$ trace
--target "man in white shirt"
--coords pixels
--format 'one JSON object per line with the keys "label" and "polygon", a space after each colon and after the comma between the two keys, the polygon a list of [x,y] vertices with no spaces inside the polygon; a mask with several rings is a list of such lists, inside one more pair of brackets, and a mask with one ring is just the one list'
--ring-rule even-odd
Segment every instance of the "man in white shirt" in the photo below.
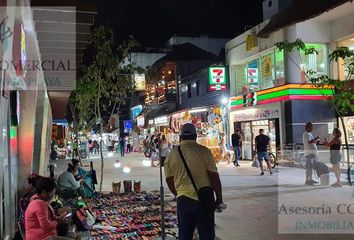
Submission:
{"label": "man in white shirt", "polygon": [[306,179],[305,184],[308,185],[313,185],[318,182],[314,181],[312,178],[313,164],[316,160],[318,155],[317,143],[319,143],[320,139],[321,138],[317,137],[316,138],[312,135],[313,125],[311,122],[307,122],[305,126],[305,131],[303,135],[304,155],[306,159]]}

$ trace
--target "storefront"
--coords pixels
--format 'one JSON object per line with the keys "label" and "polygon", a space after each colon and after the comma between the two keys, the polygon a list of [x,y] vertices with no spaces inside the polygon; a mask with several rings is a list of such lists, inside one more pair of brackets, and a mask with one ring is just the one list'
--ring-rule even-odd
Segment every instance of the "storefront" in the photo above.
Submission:
{"label": "storefront", "polygon": [[230,112],[230,139],[233,132],[234,133],[236,129],[240,129],[243,137],[242,153],[243,159],[252,159],[254,154],[253,151],[255,148],[255,144],[254,139],[259,133],[259,129],[264,129],[265,134],[269,136],[271,140],[270,144],[273,153],[275,153],[277,148],[281,143],[281,134],[282,134],[280,125],[283,121],[281,114],[282,110],[281,105],[278,101],[278,103],[269,104],[262,106],[257,106]]}
{"label": "storefront", "polygon": [[[255,146],[254,140],[258,133],[259,129],[264,129],[266,134],[271,138],[271,149],[274,154],[277,149],[281,148],[286,144],[291,144],[293,143],[302,144],[302,134],[304,130],[304,126],[307,121],[312,121],[315,126],[315,134],[319,136],[323,139],[329,137],[329,130],[335,123],[335,115],[332,109],[323,100],[332,95],[332,90],[328,87],[319,90],[310,84],[288,84],[265,90],[252,92],[244,96],[231,97],[230,102],[230,113],[229,117],[230,125],[229,139],[236,129],[239,128],[243,135],[243,159],[252,159],[254,155],[253,151]],[[307,114],[300,114],[303,110]]]}

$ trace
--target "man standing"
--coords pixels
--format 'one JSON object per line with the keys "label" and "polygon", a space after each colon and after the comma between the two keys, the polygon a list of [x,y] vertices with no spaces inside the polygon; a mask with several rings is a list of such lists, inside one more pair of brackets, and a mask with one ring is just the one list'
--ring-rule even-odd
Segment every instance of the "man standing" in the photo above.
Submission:
{"label": "man standing", "polygon": [[235,158],[234,162],[233,162],[236,167],[239,166],[239,161],[241,157],[242,136],[241,135],[240,129],[237,128],[235,132],[236,133],[233,133],[231,137],[232,142],[232,146],[234,151]]}
{"label": "man standing", "polygon": [[259,163],[260,161],[261,174],[259,175],[264,175],[263,159],[265,160],[269,170],[270,174],[272,174],[272,168],[269,161],[271,159],[270,158],[267,151],[268,149],[268,145],[270,148],[270,138],[266,135],[264,133],[264,129],[259,129],[259,134],[255,139],[255,148],[258,158]]}
{"label": "man standing", "polygon": [[311,132],[313,131],[313,125],[311,122],[307,122],[305,126],[305,131],[303,135],[304,155],[306,159],[306,177],[305,184],[308,185],[313,185],[318,182],[314,181],[312,178],[313,164],[316,160],[318,155],[317,143],[319,143],[320,139],[318,136],[314,138]]}
{"label": "man standing", "polygon": [[[165,162],[165,172],[167,185],[171,191],[177,198],[177,211],[179,226],[179,239],[184,240],[191,240],[196,226],[199,233],[200,239],[207,240],[211,240],[215,239],[215,217],[213,209],[204,209],[198,200],[197,193],[188,175],[178,148],[174,148],[167,156]],[[197,137],[196,130],[193,124],[187,123],[181,128],[181,142],[180,149],[193,178],[196,186],[198,190],[204,187],[211,187],[216,195],[216,205],[223,204],[221,184],[215,161],[210,150],[196,142]]]}
{"label": "man standing", "polygon": [[125,137],[121,137],[119,142],[120,148],[121,157],[124,157],[125,148],[126,142],[124,138]]}

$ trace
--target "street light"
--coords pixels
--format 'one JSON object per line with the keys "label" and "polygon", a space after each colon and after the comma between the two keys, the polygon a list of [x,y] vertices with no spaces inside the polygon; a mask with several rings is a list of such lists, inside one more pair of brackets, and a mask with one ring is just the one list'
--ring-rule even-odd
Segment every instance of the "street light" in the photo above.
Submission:
{"label": "street light", "polygon": [[223,97],[222,96],[221,101],[222,105],[227,105],[229,100],[227,99],[229,98]]}

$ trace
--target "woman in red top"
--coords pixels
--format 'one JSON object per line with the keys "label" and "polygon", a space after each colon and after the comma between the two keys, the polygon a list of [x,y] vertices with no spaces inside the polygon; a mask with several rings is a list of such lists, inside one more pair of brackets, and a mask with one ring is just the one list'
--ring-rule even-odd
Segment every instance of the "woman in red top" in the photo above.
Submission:
{"label": "woman in red top", "polygon": [[53,197],[55,192],[56,185],[54,180],[49,178],[43,177],[39,181],[36,187],[36,193],[38,194],[33,195],[25,213],[25,218],[26,240],[43,240],[57,235],[57,227],[59,221],[65,223],[65,217],[60,217],[56,218],[53,210],[49,204]]}

